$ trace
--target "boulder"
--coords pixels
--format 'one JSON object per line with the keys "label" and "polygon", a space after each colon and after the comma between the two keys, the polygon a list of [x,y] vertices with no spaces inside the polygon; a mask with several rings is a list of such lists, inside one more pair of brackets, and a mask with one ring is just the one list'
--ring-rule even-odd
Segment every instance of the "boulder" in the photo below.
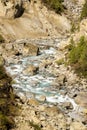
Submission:
{"label": "boulder", "polygon": [[46,96],[42,95],[43,96],[40,96],[38,100],[42,102],[46,101]]}
{"label": "boulder", "polygon": [[52,61],[50,60],[44,60],[40,63],[39,68],[39,70],[44,70],[42,69],[46,68],[52,64]]}
{"label": "boulder", "polygon": [[87,130],[87,126],[86,128],[81,122],[72,122],[70,126],[70,130]]}
{"label": "boulder", "polygon": [[29,99],[27,102],[28,105],[34,106],[38,106],[39,104],[39,102],[35,99]]}
{"label": "boulder", "polygon": [[39,50],[38,46],[35,45],[31,43],[27,43],[29,44],[25,44],[23,48],[23,56],[37,56],[39,52]]}
{"label": "boulder", "polygon": [[65,75],[62,74],[60,75],[59,76],[56,80],[56,81],[59,85],[63,85],[66,81],[67,83],[67,79]]}
{"label": "boulder", "polygon": [[37,56],[39,52],[39,47],[36,45],[32,43],[26,43],[23,41],[20,41],[16,42],[16,43],[11,45],[14,52],[14,54],[18,52],[19,53],[23,55],[24,56]]}
{"label": "boulder", "polygon": [[59,112],[58,108],[55,106],[51,106],[53,107],[49,107],[45,108],[45,111],[48,116],[54,116],[58,114]]}
{"label": "boulder", "polygon": [[87,114],[87,109],[83,109],[83,113],[86,114]]}
{"label": "boulder", "polygon": [[64,102],[63,105],[64,108],[68,110],[69,109],[73,109],[73,107],[71,103],[69,102]]}
{"label": "boulder", "polygon": [[28,75],[31,76],[36,74],[38,69],[38,67],[36,67],[33,65],[29,65],[23,72],[24,75]]}
{"label": "boulder", "polygon": [[87,108],[87,92],[80,92],[75,99],[75,102],[79,105],[83,107]]}

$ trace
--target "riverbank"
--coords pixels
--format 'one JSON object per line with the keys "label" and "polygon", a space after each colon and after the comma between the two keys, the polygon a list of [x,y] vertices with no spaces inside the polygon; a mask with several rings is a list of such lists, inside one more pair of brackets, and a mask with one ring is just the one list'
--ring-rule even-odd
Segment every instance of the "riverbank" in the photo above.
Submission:
{"label": "riverbank", "polygon": [[15,123],[14,118],[16,115],[18,110],[17,107],[17,103],[15,99],[15,97],[12,86],[11,85],[12,78],[7,74],[5,68],[3,66],[4,61],[2,57],[0,57],[0,130],[9,130],[14,127],[15,127]]}
{"label": "riverbank", "polygon": [[[11,75],[14,80],[13,84],[12,85],[14,89],[16,94],[21,98],[19,99],[18,100],[19,104],[21,107],[21,114],[15,118],[16,127],[15,130],[24,130],[29,129],[34,130],[32,129],[39,130],[37,129],[46,130],[62,130],[60,129],[67,130],[65,129],[72,130],[72,129],[79,130],[86,130],[87,128],[87,108],[86,95],[87,87],[86,89],[87,84],[86,79],[79,78],[74,72],[71,68],[70,66],[66,66],[63,62],[60,64],[58,63],[59,59],[64,58],[67,53],[66,47],[68,39],[65,40],[61,38],[61,40],[57,38],[58,39],[49,39],[27,40],[27,42],[23,40],[16,41],[13,43],[9,43],[9,50],[7,49],[8,45],[8,44],[4,45],[4,51],[2,45],[2,52],[3,57],[7,56],[5,65],[7,72]],[[45,112],[50,111],[49,115]],[[34,50],[32,52],[32,54],[30,50]]]}
{"label": "riverbank", "polygon": [[[29,100],[25,102],[25,101],[21,103],[19,103],[21,107],[21,113],[19,117],[18,115],[15,119],[16,127],[13,129],[11,130],[62,130],[60,129],[65,130],[87,130],[87,128],[84,123],[75,119],[71,118],[65,114],[66,109],[65,111],[61,111],[61,108],[60,110],[59,106],[51,104],[44,104],[39,102],[35,99],[29,99]],[[66,106],[68,109],[69,105],[69,104],[67,104]]]}

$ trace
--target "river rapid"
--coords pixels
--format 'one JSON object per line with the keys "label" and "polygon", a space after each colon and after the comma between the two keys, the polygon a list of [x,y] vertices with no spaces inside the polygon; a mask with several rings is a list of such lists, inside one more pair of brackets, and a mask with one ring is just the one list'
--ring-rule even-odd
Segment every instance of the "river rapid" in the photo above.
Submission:
{"label": "river rapid", "polygon": [[[42,101],[43,96],[45,100],[44,99],[43,104],[47,103],[50,104],[58,105],[58,106],[62,104],[62,105],[66,102],[67,102],[71,103],[72,107],[72,110],[69,110],[73,112],[80,110],[79,111],[82,109],[77,109],[80,107],[74,102],[75,101],[66,94],[60,94],[65,90],[61,87],[60,91],[59,89],[57,89],[58,84],[56,81],[56,77],[52,72],[55,68],[54,69],[55,60],[57,57],[61,57],[62,54],[58,51],[58,48],[60,45],[59,39],[54,39],[56,40],[36,40],[36,42],[35,44],[39,46],[39,55],[35,56],[26,56],[28,57],[22,56],[14,56],[11,60],[11,62],[7,63],[6,67],[7,73],[8,71],[13,78],[13,80],[12,87],[13,87],[15,91],[18,96],[28,98],[26,99],[33,98],[33,97],[40,101]],[[36,73],[32,75],[29,73],[24,73],[24,71],[31,65],[39,69],[37,71]],[[46,64],[47,61],[51,61],[51,65],[50,63],[47,67],[42,65],[41,67],[41,65],[43,62],[44,60]],[[55,65],[57,70],[58,70],[57,65]],[[17,42],[19,42],[18,40]],[[16,63],[15,61],[16,59]]]}

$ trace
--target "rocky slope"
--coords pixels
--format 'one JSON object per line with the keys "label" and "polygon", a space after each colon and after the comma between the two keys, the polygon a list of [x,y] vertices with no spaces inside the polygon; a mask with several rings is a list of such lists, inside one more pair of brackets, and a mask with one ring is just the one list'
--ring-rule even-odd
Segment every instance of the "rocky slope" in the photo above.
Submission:
{"label": "rocky slope", "polygon": [[85,1],[83,0],[68,0],[70,1],[64,0],[64,4],[67,9],[65,12],[67,18],[70,19],[71,22],[75,24],[77,24],[79,20],[81,12],[82,6],[83,5]]}
{"label": "rocky slope", "polygon": [[[0,21],[0,29],[2,34],[4,34],[5,38],[9,39],[9,41],[13,39],[17,39],[33,37],[41,37],[54,36],[56,36],[54,37],[62,35],[60,34],[64,35],[65,33],[70,31],[70,23],[68,19],[63,15],[62,16],[58,15],[52,11],[50,11],[42,4],[41,4],[40,0],[36,1],[33,1],[33,0],[30,2],[27,0],[20,4],[20,1],[18,1],[18,3],[12,2],[14,1],[10,1],[6,2],[3,6],[2,2],[0,2]],[[25,9],[24,10],[20,16],[15,16],[20,14],[20,10],[22,10],[21,8]],[[18,5],[19,8],[15,7]],[[6,3],[6,7],[5,5]],[[18,17],[20,18],[17,18]]]}
{"label": "rocky slope", "polygon": [[[75,41],[79,39],[80,35],[86,34],[86,19],[80,23],[80,31],[75,33],[71,34],[70,29],[71,31],[71,23],[74,22],[78,23],[79,18],[82,5],[84,2],[84,0],[68,0],[70,1],[65,0],[63,4],[66,6],[67,10],[61,15],[56,14],[54,11],[49,10],[42,4],[40,0],[36,1],[32,0],[24,0],[26,1],[18,0],[19,1],[13,0],[4,1],[0,1],[0,32],[6,40],[6,43],[0,43],[0,55],[2,55],[5,60],[5,65],[7,72],[11,75],[14,80],[12,86],[14,87],[15,93],[21,97],[17,97],[17,101],[20,107],[21,112],[20,115],[15,117],[15,121],[16,127],[11,130],[87,130],[87,100],[86,102],[87,94],[87,80],[78,77],[71,68],[70,66],[65,66],[63,62],[66,61],[67,49],[66,47],[70,42],[71,37],[74,37]],[[62,58],[65,60],[60,60]]]}
{"label": "rocky slope", "polygon": [[[86,97],[87,91],[87,83],[86,79],[82,79],[77,76],[72,70],[70,66],[65,67],[63,63],[57,63],[59,59],[64,58],[66,53],[67,53],[67,50],[63,48],[66,44],[66,42],[64,43],[63,44],[64,40],[63,38],[63,42],[58,42],[59,39],[31,39],[26,41],[27,40],[15,41],[18,43],[9,43],[10,47],[15,45],[16,49],[20,52],[15,54],[15,51],[12,47],[8,52],[5,45],[4,51],[3,51],[3,47],[2,50],[1,48],[3,57],[8,54],[8,56],[6,59],[6,69],[11,75],[14,79],[15,81],[13,84],[15,91],[20,97],[20,99],[18,99],[19,104],[21,107],[21,114],[15,118],[16,126],[15,130],[22,130],[27,129],[31,130],[35,129],[48,130],[52,129],[57,130],[62,130],[60,129],[67,130],[65,129],[74,130],[72,129],[79,130],[86,130],[87,128],[87,101],[85,100],[87,96]],[[24,42],[25,43],[29,45],[30,41],[31,42],[35,44],[27,47],[27,50],[31,50],[28,48],[32,48],[34,53],[32,53],[32,56],[30,51],[21,51],[24,53],[21,53],[20,47],[25,50]],[[39,45],[39,53],[37,53],[38,47],[37,45]],[[5,54],[2,52],[7,52]],[[49,42],[49,47],[48,45]],[[62,43],[62,47],[61,46]]]}

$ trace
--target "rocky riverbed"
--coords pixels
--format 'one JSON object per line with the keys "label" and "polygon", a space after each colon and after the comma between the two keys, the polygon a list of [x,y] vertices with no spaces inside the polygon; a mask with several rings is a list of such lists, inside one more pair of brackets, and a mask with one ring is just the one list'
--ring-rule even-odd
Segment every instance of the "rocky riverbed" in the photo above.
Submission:
{"label": "rocky riverbed", "polygon": [[[48,8],[39,0],[5,0],[0,2],[0,34],[1,38],[0,47],[0,66],[4,65],[7,72],[13,79],[11,83],[6,77],[2,78],[0,85],[0,89],[5,89],[1,93],[0,109],[1,109],[3,113],[0,112],[0,125],[0,130],[5,130],[12,128],[13,126],[17,126],[11,130],[87,130],[87,79],[81,78],[78,77],[69,65],[66,64],[68,52],[67,47],[70,41],[70,39],[74,39],[76,41],[83,35],[87,37],[86,23],[86,19],[80,22],[79,20],[81,13],[84,0],[64,0],[63,4],[65,9],[65,10],[61,15],[57,14],[52,10]],[[15,106],[19,106],[21,113],[15,117],[16,111]],[[15,96],[13,93],[12,86],[15,92]],[[17,104],[13,103],[15,99],[17,102]],[[2,98],[5,98],[4,104],[2,99]],[[14,116],[15,122],[14,124],[13,116]],[[1,75],[4,74],[0,72]],[[5,115],[3,119],[3,114]],[[4,118],[4,123],[2,122]],[[2,129],[1,124],[3,127]]]}
{"label": "rocky riverbed", "polygon": [[21,98],[16,100],[18,101],[21,108],[21,114],[17,117],[15,118],[16,126],[15,130],[41,130],[39,129],[46,130],[87,130],[87,103],[86,99],[87,95],[87,83],[85,79],[80,79],[72,70],[70,66],[65,66],[64,63],[60,64],[57,63],[59,59],[64,58],[65,60],[65,54],[67,54],[67,50],[64,49],[64,45],[65,46],[67,42],[67,38],[52,38],[54,39],[48,38],[50,39],[29,39],[25,40],[25,39],[18,40],[14,42],[5,44],[5,43],[0,46],[0,52],[4,58],[6,62],[5,63],[5,67],[8,73],[12,76],[13,80],[13,81],[12,85],[15,91],[15,93]]}

